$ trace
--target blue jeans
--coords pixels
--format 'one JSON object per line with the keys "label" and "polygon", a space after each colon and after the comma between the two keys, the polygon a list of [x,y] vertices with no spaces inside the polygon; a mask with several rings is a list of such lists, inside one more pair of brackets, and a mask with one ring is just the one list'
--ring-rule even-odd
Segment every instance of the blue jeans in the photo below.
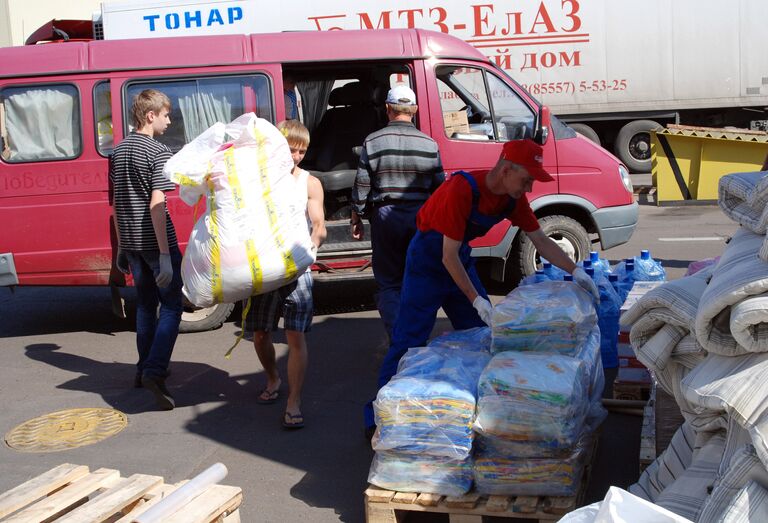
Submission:
{"label": "blue jeans", "polygon": [[[172,247],[170,251],[173,270],[172,282],[165,288],[158,288],[154,277],[159,271],[159,251],[126,251],[137,294],[136,340],[139,357],[137,365],[137,372],[147,377],[165,378],[173,349],[178,333],[183,308],[181,268],[181,253],[177,247]],[[158,303],[160,308],[158,315]]]}
{"label": "blue jeans", "polygon": [[400,304],[400,294],[405,271],[406,257],[409,244],[416,231],[416,215],[423,204],[422,201],[404,201],[386,205],[377,205],[373,211],[370,219],[372,254],[372,267],[378,290],[376,297],[377,307],[384,324],[389,340],[391,340],[394,327],[396,323]]}
{"label": "blue jeans", "polygon": [[[400,310],[404,313],[396,323],[390,347],[380,367],[378,385],[380,390],[395,375],[400,360],[409,348],[425,346],[435,324],[438,310],[442,307],[455,330],[460,330],[485,326],[474,307],[455,283],[442,262],[443,235],[433,231],[425,233],[418,231],[409,245],[401,295]],[[473,260],[470,255],[471,249],[465,242],[460,248],[459,257],[471,281],[480,295],[487,299],[487,294],[477,274]],[[364,408],[365,426],[370,427],[374,425],[374,414],[371,401]]]}

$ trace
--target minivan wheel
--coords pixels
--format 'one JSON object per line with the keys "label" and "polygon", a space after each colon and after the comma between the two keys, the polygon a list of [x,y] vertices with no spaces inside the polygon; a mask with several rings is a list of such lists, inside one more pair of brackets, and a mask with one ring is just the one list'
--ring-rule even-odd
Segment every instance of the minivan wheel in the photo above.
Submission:
{"label": "minivan wheel", "polygon": [[628,167],[631,172],[638,173],[647,173],[651,171],[651,144],[650,131],[662,126],[658,123],[651,120],[637,120],[628,123],[622,127],[617,136],[615,142],[615,153],[624,164]]}
{"label": "minivan wheel", "polygon": [[[560,246],[563,251],[574,261],[584,260],[588,255],[590,250],[590,240],[587,232],[579,222],[567,216],[557,215],[551,215],[539,219],[539,223],[543,232]],[[540,258],[535,247],[526,234],[522,233],[517,235],[512,247],[512,251],[508,263],[510,283],[515,285],[524,277],[534,273],[541,264]]]}
{"label": "minivan wheel", "polygon": [[228,317],[234,308],[235,304],[218,304],[211,307],[202,308],[198,308],[188,303],[185,298],[185,304],[179,329],[179,333],[184,333],[201,332],[215,329],[221,326]]}

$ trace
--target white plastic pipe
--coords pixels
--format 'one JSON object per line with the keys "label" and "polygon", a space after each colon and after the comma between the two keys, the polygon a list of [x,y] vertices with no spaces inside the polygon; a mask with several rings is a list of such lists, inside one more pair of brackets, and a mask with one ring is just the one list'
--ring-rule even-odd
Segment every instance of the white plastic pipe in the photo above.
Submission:
{"label": "white plastic pipe", "polygon": [[226,477],[228,471],[225,465],[221,463],[216,463],[171,493],[165,498],[134,519],[134,523],[155,523],[163,521],[164,518],[174,513],[180,508],[188,503],[210,486],[219,482]]}

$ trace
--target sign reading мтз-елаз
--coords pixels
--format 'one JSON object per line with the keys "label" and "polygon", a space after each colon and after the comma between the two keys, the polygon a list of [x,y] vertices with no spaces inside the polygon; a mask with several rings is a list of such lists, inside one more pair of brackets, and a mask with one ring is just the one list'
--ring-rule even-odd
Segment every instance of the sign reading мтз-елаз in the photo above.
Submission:
{"label": "sign reading \u043c\u0442\u0437-\u0435\u043b\u0430\u0437", "polygon": [[[244,0],[188,0],[181,2],[177,0],[158,0],[138,2],[106,2],[102,4],[102,19],[105,39],[119,39],[232,34],[244,34],[262,32],[263,28],[259,24],[259,18],[257,8],[260,2]],[[264,23],[263,12],[260,20]]]}

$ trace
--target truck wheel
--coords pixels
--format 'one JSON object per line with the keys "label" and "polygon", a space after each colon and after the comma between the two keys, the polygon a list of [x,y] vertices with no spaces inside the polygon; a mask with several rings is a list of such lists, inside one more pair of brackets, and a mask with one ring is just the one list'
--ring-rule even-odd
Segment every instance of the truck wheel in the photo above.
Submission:
{"label": "truck wheel", "polygon": [[203,308],[197,308],[186,303],[179,328],[179,333],[187,333],[207,331],[220,327],[230,314],[234,308],[235,304],[218,304],[211,307]]}
{"label": "truck wheel", "polygon": [[568,124],[572,129],[586,138],[592,141],[598,145],[602,145],[600,139],[598,135],[592,127],[586,124],[578,123]]}
{"label": "truck wheel", "polygon": [[[590,240],[587,232],[579,222],[567,216],[557,215],[551,215],[539,219],[539,223],[544,233],[556,242],[573,261],[583,260],[588,257],[590,249]],[[508,264],[510,281],[514,286],[524,277],[534,273],[541,263],[536,249],[528,236],[521,232],[516,238],[512,246],[512,250]]]}
{"label": "truck wheel", "polygon": [[622,127],[617,136],[615,142],[615,153],[624,164],[628,167],[630,171],[637,173],[647,173],[651,171],[651,147],[650,130],[661,127],[660,123],[650,120],[637,120],[628,123]]}

